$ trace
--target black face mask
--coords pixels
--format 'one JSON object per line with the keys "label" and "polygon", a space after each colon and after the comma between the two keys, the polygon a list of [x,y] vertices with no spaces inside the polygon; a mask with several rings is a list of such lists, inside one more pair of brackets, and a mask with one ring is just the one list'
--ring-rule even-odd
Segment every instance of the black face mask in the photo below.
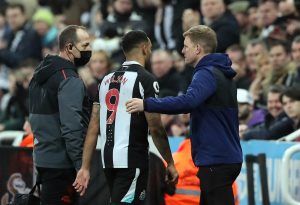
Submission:
{"label": "black face mask", "polygon": [[90,50],[86,51],[80,51],[75,45],[74,47],[80,52],[80,56],[82,57],[78,58],[74,57],[74,63],[76,67],[78,67],[86,65],[89,61],[91,57],[92,52]]}

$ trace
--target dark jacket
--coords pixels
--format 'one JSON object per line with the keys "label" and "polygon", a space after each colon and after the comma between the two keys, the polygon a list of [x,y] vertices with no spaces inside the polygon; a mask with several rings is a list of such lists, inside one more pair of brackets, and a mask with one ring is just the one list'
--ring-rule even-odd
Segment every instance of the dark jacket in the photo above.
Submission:
{"label": "dark jacket", "polygon": [[300,67],[299,67],[294,71],[296,72],[293,72],[289,73],[287,79],[291,80],[289,81],[291,82],[287,85],[290,86],[296,86],[300,87]]}
{"label": "dark jacket", "polygon": [[180,83],[182,79],[181,79],[179,74],[176,72],[175,68],[171,68],[171,70],[163,76],[157,79],[158,82],[160,87],[160,96],[167,96],[162,93],[170,93],[171,96],[177,96],[180,91],[182,90],[180,86],[181,86]]}
{"label": "dark jacket", "polygon": [[243,135],[243,139],[246,140],[256,139],[269,140],[275,140],[285,136],[293,132],[294,130],[293,125],[293,121],[283,112],[276,118],[275,118],[268,113],[265,117],[265,122],[258,125],[246,131]]}
{"label": "dark jacket", "polygon": [[242,152],[240,144],[238,128],[238,116],[237,93],[235,84],[232,78],[236,75],[235,71],[231,68],[231,62],[229,58],[226,54],[208,54],[201,59],[195,68],[193,78],[186,94],[177,97],[155,98],[147,98],[144,102],[145,111],[171,114],[186,113],[191,112],[191,131],[192,153],[193,160],[196,166],[223,164],[242,163]]}
{"label": "dark jacket", "polygon": [[238,23],[234,16],[228,11],[226,11],[223,15],[214,21],[213,22],[210,26],[216,33],[218,43],[217,52],[225,52],[228,47],[234,44],[239,44],[240,40],[239,28]]}
{"label": "dark jacket", "polygon": [[79,78],[73,63],[58,56],[52,56],[48,55],[36,69],[33,77],[30,83],[29,90],[29,118],[35,139],[34,144],[34,159],[36,167],[57,168],[74,168],[79,169],[81,165],[83,144],[89,120],[89,108],[90,104],[86,92],[84,84]]}
{"label": "dark jacket", "polygon": [[30,25],[31,24],[25,24],[24,28],[16,33],[10,33],[7,38],[8,43],[8,47],[5,49],[0,49],[0,62],[11,68],[14,68],[18,66],[23,60],[28,59],[32,59],[41,60],[42,58],[42,44],[40,36],[36,33]]}
{"label": "dark jacket", "polygon": [[7,105],[6,109],[2,112],[0,112],[0,123],[4,125],[4,130],[23,130],[23,126],[25,119],[26,116],[28,116],[28,90],[24,89],[24,88],[20,83],[16,83],[16,88],[15,92],[10,98]]}

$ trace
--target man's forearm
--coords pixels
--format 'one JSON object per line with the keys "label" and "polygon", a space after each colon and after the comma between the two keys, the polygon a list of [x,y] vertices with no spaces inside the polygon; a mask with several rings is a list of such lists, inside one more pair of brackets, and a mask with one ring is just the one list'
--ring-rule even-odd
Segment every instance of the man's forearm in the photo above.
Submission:
{"label": "man's forearm", "polygon": [[167,163],[168,165],[170,164],[174,164],[174,163],[171,152],[167,136],[165,131],[163,128],[161,128],[150,130],[151,132],[152,138],[155,145],[163,158]]}
{"label": "man's forearm", "polygon": [[144,110],[148,112],[152,112],[168,114],[175,114],[186,113],[190,112],[198,107],[216,91],[216,81],[214,75],[211,70],[205,69],[201,70],[203,71],[199,71],[195,74],[191,83],[187,90],[186,94],[174,97],[171,96],[162,98],[146,98],[144,101]]}
{"label": "man's forearm", "polygon": [[172,114],[176,114],[187,113],[191,111],[190,106],[188,105],[186,105],[188,101],[187,100],[185,101],[176,97],[153,98],[151,98],[153,97],[149,98],[148,98],[143,101],[144,105],[144,110],[148,112],[155,113]]}
{"label": "man's forearm", "polygon": [[164,160],[169,164],[174,164],[171,152],[168,141],[167,135],[165,130],[161,122],[161,117],[159,114],[155,113],[149,113],[145,112],[145,114],[152,137],[154,143]]}
{"label": "man's forearm", "polygon": [[99,114],[100,106],[98,105],[94,105],[93,108],[89,125],[85,142],[84,144],[83,157],[82,167],[86,169],[89,169],[93,153],[96,147],[97,139],[99,131]]}

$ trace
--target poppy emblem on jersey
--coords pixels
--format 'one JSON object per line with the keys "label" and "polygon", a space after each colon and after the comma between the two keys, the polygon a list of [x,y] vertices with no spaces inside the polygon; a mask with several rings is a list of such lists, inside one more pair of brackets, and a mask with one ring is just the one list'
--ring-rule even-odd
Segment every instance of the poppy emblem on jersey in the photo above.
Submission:
{"label": "poppy emblem on jersey", "polygon": [[143,190],[140,195],[139,198],[141,201],[145,200],[146,195],[146,191],[144,190]]}
{"label": "poppy emblem on jersey", "polygon": [[64,204],[71,204],[72,202],[70,198],[70,196],[66,195],[62,197],[61,200]]}

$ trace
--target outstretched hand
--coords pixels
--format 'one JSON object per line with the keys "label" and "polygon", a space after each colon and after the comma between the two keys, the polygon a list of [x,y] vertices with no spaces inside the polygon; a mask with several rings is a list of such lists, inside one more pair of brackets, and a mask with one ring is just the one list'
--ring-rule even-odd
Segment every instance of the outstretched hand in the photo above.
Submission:
{"label": "outstretched hand", "polygon": [[126,111],[130,113],[139,112],[145,111],[144,110],[144,104],[142,99],[136,98],[134,98],[126,102]]}
{"label": "outstretched hand", "polygon": [[87,188],[89,181],[90,177],[90,173],[89,170],[85,169],[83,169],[81,168],[78,172],[75,180],[73,184],[74,187],[76,191],[80,193],[80,196],[83,196]]}

